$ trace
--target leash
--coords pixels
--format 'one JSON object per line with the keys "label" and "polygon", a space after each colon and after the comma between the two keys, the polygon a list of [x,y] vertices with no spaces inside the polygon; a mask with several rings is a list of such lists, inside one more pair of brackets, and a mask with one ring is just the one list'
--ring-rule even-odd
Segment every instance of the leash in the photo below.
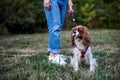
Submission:
{"label": "leash", "polygon": [[77,26],[77,23],[76,18],[75,20],[73,13],[74,15],[74,11],[71,5],[69,8],[68,14],[69,13],[71,15],[73,23],[74,23],[74,26]]}
{"label": "leash", "polygon": [[[76,26],[78,25],[77,22],[77,21],[74,17],[74,11],[71,5],[69,8],[68,14],[69,13],[70,14],[72,18],[72,23],[73,21],[75,27]],[[87,22],[83,24],[83,26],[87,25],[89,22]]]}
{"label": "leash", "polygon": [[72,20],[74,24],[74,26],[77,26],[78,25],[76,19],[75,19],[73,14],[70,16],[72,16]]}

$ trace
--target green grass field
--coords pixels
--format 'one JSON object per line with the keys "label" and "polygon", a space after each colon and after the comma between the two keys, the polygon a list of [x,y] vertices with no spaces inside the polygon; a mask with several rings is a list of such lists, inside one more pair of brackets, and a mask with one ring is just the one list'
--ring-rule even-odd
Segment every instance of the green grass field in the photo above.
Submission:
{"label": "green grass field", "polygon": [[[93,78],[89,78],[88,73],[88,69],[83,67],[80,67],[80,69],[78,72],[74,72],[72,68],[69,66],[64,67],[50,63],[48,61],[47,55],[48,57],[47,50],[47,38],[48,34],[47,33],[35,34],[18,35],[0,36],[0,80],[119,80],[120,78],[120,30],[90,30],[91,39],[92,43],[91,45],[94,56],[96,58],[99,65]],[[71,38],[70,31],[63,31],[61,37],[61,54],[63,54],[67,56],[69,56],[72,54],[71,49],[72,49],[71,44]],[[70,61],[68,57],[67,63],[68,61],[68,66]]]}

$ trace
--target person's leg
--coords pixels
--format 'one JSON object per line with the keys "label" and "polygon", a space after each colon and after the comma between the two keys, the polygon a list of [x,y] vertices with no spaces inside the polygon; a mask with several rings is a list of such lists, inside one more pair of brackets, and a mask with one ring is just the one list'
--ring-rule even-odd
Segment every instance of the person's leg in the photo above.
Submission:
{"label": "person's leg", "polygon": [[49,39],[48,43],[49,41],[48,47],[48,51],[50,51],[49,60],[49,61],[53,61],[51,62],[55,63],[62,65],[65,65],[66,64],[65,60],[66,59],[61,57],[63,56],[59,55],[60,51],[60,35],[64,21],[64,18],[62,17],[65,17],[66,9],[63,8],[58,2],[58,0],[51,0],[51,9],[49,10],[45,9],[45,12],[47,20],[48,28],[49,32],[49,36],[48,41]]}
{"label": "person's leg", "polygon": [[60,53],[60,38],[61,26],[61,22],[60,13],[59,6],[57,2],[57,0],[51,0],[51,9],[49,10],[45,9],[45,12],[47,20],[48,28],[49,32],[49,36],[48,41],[49,39],[48,44],[48,50],[53,53]]}
{"label": "person's leg", "polygon": [[[61,23],[61,30],[64,24],[66,14],[67,8],[68,0],[58,0],[58,3],[60,7],[60,11]],[[62,2],[61,3],[61,1],[62,1]]]}
{"label": "person's leg", "polygon": [[52,26],[52,19],[51,15],[52,17],[51,10],[47,10],[45,7],[44,9],[47,21],[48,31],[48,52],[52,51],[51,50],[50,45],[50,30],[49,30]]}
{"label": "person's leg", "polygon": [[67,4],[68,0],[60,0],[63,2],[59,3],[58,0],[57,1],[56,3],[55,0],[53,0],[53,2],[51,4],[53,3],[53,9],[52,7],[53,11],[52,9],[53,19],[54,21],[52,22],[54,23],[53,26],[54,26],[52,30],[53,30],[51,37],[55,39],[52,40],[51,38],[52,42],[51,40],[52,46],[52,52],[54,53],[58,53],[59,55],[60,51],[60,36],[61,32],[64,22],[66,14]]}

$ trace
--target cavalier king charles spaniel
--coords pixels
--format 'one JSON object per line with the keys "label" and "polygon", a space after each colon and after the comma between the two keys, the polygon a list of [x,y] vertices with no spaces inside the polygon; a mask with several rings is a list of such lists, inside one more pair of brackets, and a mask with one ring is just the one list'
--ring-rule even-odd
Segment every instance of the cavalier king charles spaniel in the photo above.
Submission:
{"label": "cavalier king charles spaniel", "polygon": [[82,64],[90,66],[90,72],[94,73],[95,71],[96,66],[97,68],[97,64],[96,59],[93,58],[93,56],[90,45],[90,36],[88,30],[85,26],[75,26],[77,27],[73,27],[71,33],[72,39],[73,53],[73,57],[71,57],[71,65],[74,69],[75,71],[79,70],[79,66]]}

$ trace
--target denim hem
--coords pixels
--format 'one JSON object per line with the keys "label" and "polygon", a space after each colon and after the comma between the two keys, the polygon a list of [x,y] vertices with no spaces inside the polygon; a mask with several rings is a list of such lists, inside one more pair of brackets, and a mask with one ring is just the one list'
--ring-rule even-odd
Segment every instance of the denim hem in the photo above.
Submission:
{"label": "denim hem", "polygon": [[52,49],[48,48],[48,52],[51,52],[56,54],[60,54],[60,49]]}

